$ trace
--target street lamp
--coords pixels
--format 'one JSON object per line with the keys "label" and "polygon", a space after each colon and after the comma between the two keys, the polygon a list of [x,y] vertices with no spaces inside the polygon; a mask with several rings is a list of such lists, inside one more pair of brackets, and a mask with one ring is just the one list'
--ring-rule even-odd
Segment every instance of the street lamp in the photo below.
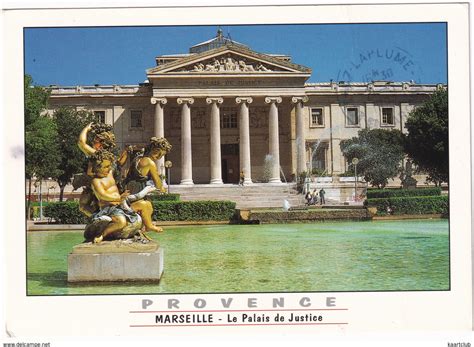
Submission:
{"label": "street lamp", "polygon": [[168,191],[168,195],[170,192],[170,186],[171,182],[170,171],[172,166],[172,162],[168,160],[166,160],[164,165],[167,170],[167,175]]}
{"label": "street lamp", "polygon": [[354,164],[355,183],[355,190],[354,201],[357,201],[357,165],[359,161],[359,159],[357,158],[353,158],[352,161],[353,166]]}

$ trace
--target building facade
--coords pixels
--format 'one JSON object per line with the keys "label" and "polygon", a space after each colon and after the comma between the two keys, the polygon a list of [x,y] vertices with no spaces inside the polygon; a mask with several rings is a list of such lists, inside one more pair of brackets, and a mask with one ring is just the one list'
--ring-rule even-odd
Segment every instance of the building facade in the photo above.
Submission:
{"label": "building facade", "polygon": [[[244,172],[246,183],[291,181],[297,173],[310,170],[318,171],[318,175],[334,176],[345,172],[348,166],[340,150],[340,141],[356,136],[359,130],[367,128],[403,129],[410,110],[424,102],[440,85],[422,85],[409,82],[376,81],[371,83],[306,83],[312,72],[309,68],[293,63],[290,56],[255,52],[246,46],[225,38],[219,30],[216,37],[190,48],[189,53],[156,57],[156,66],[147,70],[147,80],[139,85],[87,86],[63,87],[53,86],[50,101],[50,111],[62,106],[93,111],[99,120],[113,125],[118,144],[122,148],[128,145],[145,146],[151,136],[166,137],[174,147],[166,159],[173,163],[172,184],[209,184],[238,183],[240,171]],[[158,163],[160,171],[164,171],[164,158]]]}

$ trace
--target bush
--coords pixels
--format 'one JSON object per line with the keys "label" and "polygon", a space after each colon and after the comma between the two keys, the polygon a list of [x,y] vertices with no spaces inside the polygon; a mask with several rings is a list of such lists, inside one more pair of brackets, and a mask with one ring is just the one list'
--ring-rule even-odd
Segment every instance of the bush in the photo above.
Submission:
{"label": "bush", "polygon": [[55,223],[62,224],[87,224],[88,218],[82,214],[79,210],[79,203],[75,201],[68,201],[66,202],[50,202],[46,207],[44,211],[44,215],[49,218],[55,220]]}
{"label": "bush", "polygon": [[[31,207],[38,207],[40,206],[40,202],[38,201],[31,201],[30,204]],[[46,201],[44,201],[42,202],[43,208],[47,206],[50,202]]]}
{"label": "bush", "polygon": [[449,214],[449,201],[448,196],[416,196],[412,197],[401,197],[383,198],[367,199],[365,203],[367,207],[377,207],[377,215],[381,215],[381,216],[389,214],[397,215],[410,214],[442,214],[446,216]]}
{"label": "bush", "polygon": [[154,201],[153,204],[154,211],[153,215],[153,219],[159,221],[198,221],[203,220],[226,221],[231,220],[235,212],[235,203],[230,201],[182,201],[178,202],[168,201]]}
{"label": "bush", "polygon": [[[206,220],[221,221],[226,221],[231,220],[235,212],[235,202],[226,201],[152,201],[154,211],[153,220],[162,221],[202,221]],[[70,202],[57,202],[51,203],[45,208],[44,213],[46,217],[52,219],[59,224],[86,224],[89,220],[79,210],[79,206],[78,202],[72,201]]]}
{"label": "bush", "polygon": [[[30,213],[30,217],[33,218],[39,218],[40,216],[40,202],[35,201],[31,201],[30,204],[30,209],[31,209]],[[46,207],[49,203],[48,201],[43,201],[43,215],[46,213],[44,212]],[[28,204],[28,201],[26,201],[26,204]]]}
{"label": "bush", "polygon": [[427,188],[407,189],[367,189],[367,199],[383,198],[398,197],[421,196],[437,196],[441,195],[441,187],[435,187],[431,188]]}
{"label": "bush", "polygon": [[175,193],[171,193],[171,194],[152,195],[150,196],[150,200],[155,201],[180,201],[180,194]]}
{"label": "bush", "polygon": [[314,168],[311,170],[311,174],[316,176],[319,177],[323,176],[323,175],[327,176],[327,170],[319,168]]}
{"label": "bush", "polygon": [[[342,177],[353,177],[355,176],[354,171],[351,171],[349,170],[343,173],[341,173],[337,176]],[[360,176],[359,174],[358,176]]]}

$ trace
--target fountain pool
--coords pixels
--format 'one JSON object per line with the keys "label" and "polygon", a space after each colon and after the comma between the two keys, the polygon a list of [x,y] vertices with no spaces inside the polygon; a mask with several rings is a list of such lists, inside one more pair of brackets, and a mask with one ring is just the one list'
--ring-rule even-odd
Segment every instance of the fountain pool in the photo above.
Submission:
{"label": "fountain pool", "polygon": [[449,225],[447,220],[411,220],[405,221],[336,222],[326,223],[278,225],[230,225],[166,227],[164,233],[151,235],[165,250],[165,271],[159,284],[128,283],[67,284],[67,256],[74,245],[82,242],[82,231],[61,231],[29,232],[27,236],[27,295],[44,295],[180,293],[267,292],[382,291],[449,290]]}

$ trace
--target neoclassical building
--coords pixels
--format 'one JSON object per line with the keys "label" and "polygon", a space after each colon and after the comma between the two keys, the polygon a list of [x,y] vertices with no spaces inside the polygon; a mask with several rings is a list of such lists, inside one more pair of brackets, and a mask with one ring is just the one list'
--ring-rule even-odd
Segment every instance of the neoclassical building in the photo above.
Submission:
{"label": "neoclassical building", "polygon": [[[224,37],[219,29],[215,38],[191,47],[186,54],[164,55],[156,57],[156,65],[146,71],[147,80],[137,85],[103,85],[67,87],[53,86],[50,101],[51,111],[63,105],[93,111],[100,121],[112,124],[120,148],[129,145],[144,146],[152,136],[166,137],[174,147],[166,159],[173,162],[172,184],[220,184],[238,182],[240,170],[244,171],[246,182],[279,182],[283,179],[290,181],[296,173],[316,168],[320,175],[333,176],[345,172],[347,165],[340,149],[339,141],[356,136],[360,129],[367,128],[404,129],[405,122],[410,111],[442,85],[423,85],[407,82],[375,81],[371,83],[306,83],[312,72],[310,68],[294,63],[288,55],[258,53],[244,45]],[[158,163],[162,171],[164,161]]]}

